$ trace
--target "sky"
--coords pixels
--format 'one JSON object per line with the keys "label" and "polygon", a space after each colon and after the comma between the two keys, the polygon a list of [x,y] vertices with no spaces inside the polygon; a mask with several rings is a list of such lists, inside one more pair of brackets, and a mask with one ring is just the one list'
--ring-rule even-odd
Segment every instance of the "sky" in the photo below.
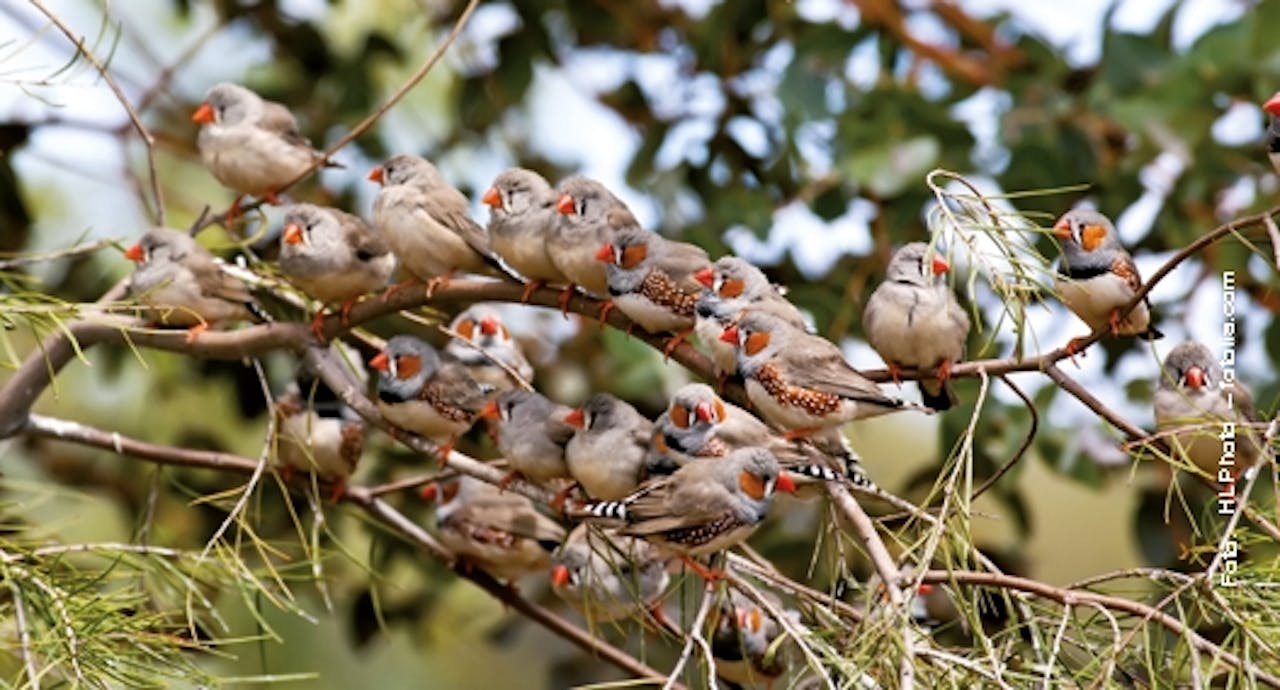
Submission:
{"label": "sky", "polygon": [[[49,77],[67,60],[66,42],[55,30],[28,39],[42,21],[30,5],[0,9],[0,120],[38,121],[53,116],[90,124],[86,127],[43,127],[17,158],[21,178],[52,192],[42,196],[34,250],[58,249],[85,237],[132,238],[146,222],[133,191],[118,182],[123,157],[113,137],[92,128],[112,128],[126,121],[120,106],[96,75],[81,62],[65,74]],[[655,226],[658,207],[624,182],[625,168],[639,142],[639,136],[592,97],[631,73],[650,93],[672,92],[670,107],[713,117],[719,106],[715,94],[695,83],[669,89],[677,74],[675,61],[666,55],[622,56],[595,51],[571,61],[565,69],[538,68],[528,122],[544,155],[574,166],[618,191],[644,225]],[[774,229],[764,241],[742,229],[728,228],[725,237],[736,253],[762,264],[776,263],[789,251],[805,276],[823,276],[843,253],[863,254],[871,247],[868,225],[874,207],[856,198],[845,215],[828,224],[797,203],[776,210]],[[1012,0],[966,0],[958,3],[979,17],[1009,11],[1024,30],[1042,35],[1080,66],[1095,62],[1101,51],[1101,18],[1111,3],[1101,0],[1065,2],[1016,2]],[[176,81],[176,91],[187,102],[196,102],[205,87],[221,80],[236,80],[269,56],[265,46],[245,39],[245,32],[232,27],[209,41]],[[212,11],[197,2],[188,26],[173,21],[171,0],[141,0],[108,5],[127,29],[146,35],[161,30],[175,39],[148,43],[162,64],[170,61],[215,23]],[[1115,217],[1122,239],[1131,242],[1151,231],[1151,222],[1185,162],[1169,152],[1150,162],[1142,177],[1148,192]],[[1212,25],[1239,17],[1246,5],[1219,0],[1192,0],[1182,3],[1174,25],[1175,45],[1186,46]],[[508,162],[499,146],[490,151],[457,152],[438,161],[447,177],[481,190]],[[981,146],[998,147],[996,117],[1004,105],[1000,94],[987,90],[971,98],[955,112],[970,125]],[[485,4],[477,12],[466,33],[477,60],[486,60],[485,47],[497,37],[520,29],[504,5]],[[1156,348],[1160,355],[1187,334],[1209,342],[1217,339],[1217,293],[1197,296],[1191,307],[1207,316],[1170,325],[1170,337]],[[1262,118],[1253,104],[1237,104],[1214,126],[1215,137],[1232,142],[1259,140]],[[1116,29],[1149,31],[1173,0],[1131,0],[1119,3],[1110,21]],[[282,9],[302,19],[340,12],[348,26],[367,20],[378,4],[340,4],[336,10],[327,0],[284,0]],[[1084,324],[1064,317],[1061,307],[1030,313],[1030,323],[1048,347],[1085,332]],[[421,150],[438,134],[393,111],[385,136],[398,150]],[[118,52],[112,65],[127,91],[136,97],[156,68],[129,49]],[[658,152],[659,162],[699,156],[699,145],[710,133],[705,123],[692,122]],[[851,4],[834,0],[797,0],[797,10],[807,17],[855,25],[858,14]],[[93,37],[100,27],[95,3],[65,0],[50,4],[79,32]],[[375,163],[351,149],[343,152],[348,169],[323,173],[328,184],[349,184]],[[1150,352],[1135,348],[1120,362],[1119,377],[1151,375]],[[1074,373],[1087,385],[1106,385],[1100,357],[1081,359],[1082,370]],[[876,367],[880,361],[866,345],[850,341],[844,347],[855,366]],[[1151,297],[1158,304],[1181,294],[1186,286],[1176,274],[1157,286]],[[852,57],[848,75],[856,81],[874,75],[874,55]],[[940,28],[922,15],[914,15],[912,30],[925,39],[941,37]],[[1149,276],[1168,256],[1136,256],[1140,271]],[[358,183],[361,212],[368,216],[376,187]],[[698,15],[706,12],[712,0],[669,0]],[[1259,345],[1241,354],[1246,366],[1263,367],[1265,355]],[[1256,190],[1244,183],[1228,203],[1248,204]],[[1083,420],[1089,413],[1064,401],[1060,413]],[[760,134],[746,127],[734,134],[749,148]],[[1148,424],[1149,412],[1121,404],[1121,411]],[[475,217],[486,217],[477,202]]]}

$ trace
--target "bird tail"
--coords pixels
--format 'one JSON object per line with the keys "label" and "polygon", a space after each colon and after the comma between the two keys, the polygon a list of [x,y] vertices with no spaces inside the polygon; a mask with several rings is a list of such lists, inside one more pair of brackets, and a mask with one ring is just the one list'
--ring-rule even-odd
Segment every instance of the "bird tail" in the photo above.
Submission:
{"label": "bird tail", "polygon": [[923,404],[935,412],[941,412],[951,409],[958,401],[953,388],[949,382],[940,382],[936,380],[923,380],[919,381]]}
{"label": "bird tail", "polygon": [[627,521],[629,513],[626,504],[620,501],[598,501],[567,509],[566,512],[569,517],[578,518],[595,518]]}
{"label": "bird tail", "polygon": [[1149,326],[1143,333],[1138,334],[1138,337],[1144,340],[1151,341],[1162,339],[1165,335],[1153,326]]}

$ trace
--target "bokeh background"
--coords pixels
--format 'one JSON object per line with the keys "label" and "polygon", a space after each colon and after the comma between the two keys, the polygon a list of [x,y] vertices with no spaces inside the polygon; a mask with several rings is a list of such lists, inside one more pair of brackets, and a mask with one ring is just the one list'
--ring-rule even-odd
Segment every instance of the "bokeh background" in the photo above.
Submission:
{"label": "bokeh background", "polygon": [[[881,366],[860,338],[861,309],[895,244],[929,237],[927,171],[941,167],[965,175],[989,195],[1038,191],[1007,202],[1042,227],[1079,202],[1109,213],[1147,276],[1179,248],[1225,220],[1273,205],[1280,184],[1263,151],[1261,102],[1280,87],[1280,2],[1150,1],[1046,3],[853,0],[600,2],[484,2],[444,60],[377,127],[338,154],[346,169],[323,172],[294,195],[369,215],[376,187],[363,179],[369,168],[394,152],[424,154],[476,202],[498,171],[518,163],[556,180],[575,172],[601,178],[627,201],[645,226],[720,253],[732,251],[761,264],[858,367]],[[331,142],[385,99],[444,37],[463,4],[428,0],[331,1],[142,0],[108,4],[68,0],[49,4],[103,56],[154,132],[170,225],[185,227],[209,204],[218,211],[232,199],[200,165],[190,113],[210,84],[235,80],[291,107],[317,145]],[[329,525],[342,548],[329,562],[330,610],[315,586],[299,585],[301,604],[318,623],[264,605],[256,620],[239,600],[226,602],[228,621],[245,641],[206,666],[224,677],[319,672],[307,687],[559,687],[613,676],[567,644],[511,616],[479,590],[383,539],[352,515]],[[0,251],[46,252],[105,237],[127,245],[147,225],[145,156],[119,104],[96,74],[30,6],[10,2],[0,13]],[[1182,567],[1185,548],[1198,540],[1179,511],[1166,511],[1167,467],[1121,454],[1116,433],[1041,375],[1013,376],[1038,403],[1041,430],[1029,456],[976,506],[975,540],[1024,574],[1056,584],[1135,565]],[[226,487],[228,479],[195,471],[161,470],[103,452],[11,440],[0,442],[7,511],[40,535],[64,541],[126,541],[144,532],[155,542],[199,546],[222,517],[191,499]],[[62,374],[37,409],[150,440],[257,455],[266,412],[256,379],[240,365],[100,348]],[[1132,422],[1151,429],[1150,396],[1160,357],[1182,339],[1197,338],[1221,349],[1220,272],[1237,271],[1239,373],[1264,411],[1274,411],[1280,391],[1279,283],[1263,240],[1220,242],[1162,282],[1151,295],[1167,338],[1152,346],[1105,341],[1069,372]],[[687,373],[626,336],[535,309],[504,310],[538,365],[537,385],[567,403],[610,389],[654,416]],[[850,434],[877,483],[909,496],[922,496],[969,419],[977,382],[957,386],[966,405],[938,420],[890,419],[856,425]],[[116,251],[23,266],[0,299],[35,290],[69,301],[92,301],[130,268]],[[989,474],[1013,453],[1031,420],[1016,396],[996,386],[975,434],[976,472]],[[961,289],[987,321],[971,340],[971,357],[1007,356],[1015,336],[980,276],[973,291]],[[763,535],[762,547],[793,572],[803,573],[817,517],[802,512]],[[1057,346],[1087,329],[1052,299],[1029,309],[1025,326],[1034,350]],[[415,462],[379,440],[360,476],[383,477]],[[31,332],[5,332],[2,376],[32,348]],[[286,515],[262,505],[263,532],[287,541],[293,528]],[[265,361],[273,382],[283,387],[295,363],[282,355]],[[228,254],[234,239],[215,227],[201,241]],[[280,212],[271,209],[260,229],[269,236]],[[1193,512],[1210,499],[1190,488]]]}

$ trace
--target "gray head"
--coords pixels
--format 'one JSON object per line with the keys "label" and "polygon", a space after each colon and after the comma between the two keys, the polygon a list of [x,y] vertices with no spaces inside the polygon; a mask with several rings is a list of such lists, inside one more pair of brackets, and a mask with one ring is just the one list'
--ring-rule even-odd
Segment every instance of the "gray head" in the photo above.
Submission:
{"label": "gray head", "polygon": [[1171,390],[1182,390],[1188,393],[1203,390],[1217,390],[1223,379],[1223,371],[1218,361],[1206,346],[1196,341],[1188,341],[1180,344],[1170,351],[1163,362],[1161,375],[1158,384],[1160,388]]}
{"label": "gray head", "polygon": [[[485,349],[510,347],[514,341],[501,320],[497,311],[486,305],[477,304],[470,307],[456,316],[450,325],[451,329],[476,346]],[[445,350],[460,360],[467,361],[486,359],[472,348],[451,339]]]}
{"label": "gray head", "polygon": [[739,499],[744,510],[743,518],[751,522],[762,520],[777,491],[795,493],[794,479],[782,472],[775,456],[764,448],[750,447],[736,450],[723,458],[701,458],[683,467],[682,472],[702,462],[715,463],[715,474],[723,487]]}
{"label": "gray head", "polygon": [[536,172],[522,168],[511,168],[504,171],[497,176],[483,199],[484,203],[491,207],[493,213],[514,216],[537,213],[553,213],[558,197],[548,181]]}
{"label": "gray head", "polygon": [[255,93],[244,87],[232,83],[222,82],[210,88],[206,94],[201,109],[197,114],[204,110],[203,106],[208,104],[214,122],[219,125],[232,126],[248,122],[256,122],[260,117],[264,107],[264,101]]}
{"label": "gray head", "polygon": [[704,318],[715,316],[724,317],[735,315],[751,303],[771,298],[782,298],[781,294],[760,269],[744,259],[731,255],[722,257],[712,264],[696,273],[694,277],[707,288],[699,298],[696,308],[698,314]]}
{"label": "gray head", "polygon": [[724,403],[709,385],[698,383],[691,383],[683,386],[672,395],[667,410],[673,424],[678,428],[711,431],[728,417]]}
{"label": "gray head", "polygon": [[889,262],[886,273],[886,281],[918,286],[942,285],[943,275],[949,270],[949,265],[939,253],[930,251],[929,245],[922,242],[913,242],[903,246],[894,253]]}
{"label": "gray head", "polygon": [[389,404],[416,399],[426,382],[435,376],[441,365],[439,354],[432,346],[412,336],[400,335],[387,340],[383,351],[369,361],[370,366],[379,372],[378,387],[379,399]]}
{"label": "gray head", "polygon": [[614,207],[626,206],[601,183],[593,179],[581,176],[573,176],[561,182],[559,189],[561,194],[557,202],[557,208],[567,221],[574,223],[597,223],[603,221],[608,210]]}
{"label": "gray head", "polygon": [[607,393],[598,393],[593,395],[579,408],[571,412],[565,421],[581,431],[578,433],[600,433],[618,426],[630,426],[636,418],[644,418],[637,410],[627,402]]}
{"label": "gray head", "polygon": [[1087,266],[1098,262],[1110,263],[1114,258],[1115,250],[1124,251],[1114,227],[1110,220],[1099,212],[1089,209],[1073,209],[1062,216],[1053,227],[1054,234],[1060,239],[1064,260],[1068,266]]}
{"label": "gray head", "polygon": [[502,391],[495,399],[493,404],[498,416],[498,422],[500,426],[510,425],[515,428],[524,429],[529,425],[541,423],[548,420],[557,407],[555,403],[539,393],[519,388]]}
{"label": "gray head", "polygon": [[725,330],[720,339],[735,345],[738,361],[739,371],[746,376],[753,374],[758,368],[778,353],[798,330],[777,316],[761,310],[748,310],[736,324]]}
{"label": "gray head", "polygon": [[615,233],[609,242],[601,246],[596,255],[597,259],[606,262],[606,268],[610,293],[614,295],[629,293],[639,288],[647,275],[654,259],[661,250],[662,237],[636,226],[628,226]]}
{"label": "gray head", "polygon": [[429,187],[444,183],[443,179],[438,170],[432,163],[421,157],[409,154],[399,154],[388,159],[370,173],[370,178],[380,182],[385,187],[415,184]]}
{"label": "gray head", "polygon": [[163,227],[156,227],[149,230],[139,239],[137,243],[126,251],[126,257],[138,263],[139,268],[154,262],[177,261],[188,255],[206,252],[192,237],[181,231]]}
{"label": "gray head", "polygon": [[[347,256],[350,252],[338,250],[346,241],[340,219],[350,215],[337,210],[309,204],[297,204],[290,207],[284,218],[280,252],[281,262],[285,264],[302,257],[327,258],[336,262]],[[351,215],[359,224],[364,222]]]}

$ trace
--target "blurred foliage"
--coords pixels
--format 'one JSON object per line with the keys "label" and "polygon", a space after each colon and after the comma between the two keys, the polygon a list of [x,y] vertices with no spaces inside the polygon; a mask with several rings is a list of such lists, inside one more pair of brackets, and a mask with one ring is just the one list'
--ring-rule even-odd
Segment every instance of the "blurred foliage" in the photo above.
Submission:
{"label": "blurred foliage", "polygon": [[[1144,34],[1102,27],[1102,55],[1095,64],[1078,65],[1010,14],[977,18],[952,1],[900,7],[889,0],[834,1],[823,18],[806,18],[798,2],[713,2],[700,16],[671,1],[548,2],[485,2],[480,11],[513,27],[490,35],[469,30],[427,80],[347,153],[379,160],[411,141],[421,155],[462,165],[471,157],[495,156],[560,179],[615,142],[580,142],[580,159],[553,157],[530,126],[544,72],[560,68],[569,79],[597,58],[611,70],[601,91],[576,83],[638,140],[625,174],[658,208],[657,230],[720,253],[727,251],[725,230],[743,227],[762,239],[777,231],[776,211],[797,203],[827,222],[846,215],[855,203],[872,207],[870,252],[840,257],[826,275],[807,280],[789,254],[767,271],[832,339],[860,335],[861,305],[881,276],[892,246],[930,236],[926,213],[935,197],[922,178],[932,168],[953,170],[1011,192],[1088,185],[1081,191],[1016,199],[1017,209],[1043,225],[1086,196],[1114,218],[1150,190],[1143,171],[1162,154],[1181,166],[1152,227],[1132,248],[1138,254],[1168,254],[1233,215],[1270,206],[1277,183],[1258,141],[1226,146],[1210,129],[1235,104],[1260,102],[1280,85],[1280,3],[1257,3],[1233,21],[1212,27],[1182,51],[1173,46],[1177,2]],[[313,141],[327,142],[380,104],[443,36],[463,3],[438,1],[329,2],[319,18],[292,16],[276,0],[171,0],[172,24],[187,27],[215,12],[220,29],[267,50],[242,81],[268,98],[290,104]],[[412,654],[426,647],[445,665],[466,647],[469,668],[488,668],[491,655],[461,641],[521,648],[521,662],[553,684],[600,679],[599,669],[545,637],[514,643],[528,624],[503,618],[493,602],[461,601],[450,574],[421,560],[411,548],[349,521],[326,534],[355,565],[339,566],[338,613],[344,633],[325,630],[325,646],[391,635]],[[151,440],[257,455],[264,417],[258,379],[244,366],[146,353],[145,373],[131,351],[99,348],[90,367],[73,366],[60,380],[64,390],[99,390],[102,401],[68,395],[46,405],[60,414]],[[1217,532],[1194,529],[1184,511],[1172,510],[1163,464],[1142,463],[1142,491],[1116,486],[1125,476],[1090,460],[1085,431],[1042,415],[1032,453],[980,505],[1016,527],[994,538],[1002,550],[1019,551],[1052,514],[1057,481],[1127,500],[1129,527],[1148,565],[1173,566]],[[103,462],[110,455],[33,442],[21,450],[60,483],[103,491],[124,506],[128,525],[154,525],[165,542],[197,547],[225,518],[226,501],[194,508],[187,501],[238,486],[239,480],[195,470],[138,472],[136,462]],[[539,382],[581,399],[590,390],[612,389],[652,415],[683,375],[633,339],[587,327],[540,367]],[[856,440],[878,480],[914,499],[928,495],[968,427],[979,383],[965,379],[957,387],[964,405],[941,419],[934,437],[887,425],[864,427]],[[171,223],[180,226],[227,197],[200,172],[188,103],[177,97],[158,99],[145,114],[159,141]],[[1268,357],[1280,362],[1280,299],[1275,271],[1254,261],[1242,243],[1226,242],[1179,270],[1201,276],[1183,297],[1160,307],[1168,319],[1189,319],[1184,303],[1230,267],[1255,308],[1240,320],[1263,320]],[[0,252],[32,246],[34,222],[66,192],[24,186],[13,161],[40,125],[14,121],[0,126]],[[1004,392],[986,400],[973,437],[975,484],[1011,459],[1032,421],[1026,407]],[[93,301],[124,268],[120,261],[75,257],[43,289],[69,301]],[[812,554],[795,546],[820,528],[811,516],[763,533],[760,546],[789,574],[804,578]],[[274,544],[297,538],[297,517],[269,499],[254,503],[255,530]],[[342,184],[304,183],[300,195],[353,209],[362,184],[355,175]],[[1275,410],[1280,388],[1273,369],[1244,372],[1263,410]],[[992,105],[994,136],[983,135],[962,114],[977,102]],[[971,353],[1007,355],[1009,339],[974,333]],[[1128,341],[1105,341],[1092,351],[1113,372]],[[290,357],[265,362],[277,391],[294,371]],[[121,29],[122,52],[167,39]],[[1018,566],[1057,582],[1068,577],[1028,556]],[[361,479],[396,475],[404,465],[366,462]],[[262,635],[269,614],[244,615],[239,630]],[[842,572],[828,562],[815,573],[814,586],[838,582]],[[1130,404],[1147,403],[1151,389],[1124,379]],[[1063,396],[1051,385],[1033,393],[1042,412]],[[268,664],[263,652],[261,672],[310,670],[291,654],[284,667]],[[7,357],[31,350],[32,334],[14,334]],[[377,441],[369,454],[401,460],[391,444]],[[1205,488],[1187,485],[1189,505],[1207,503]],[[179,68],[180,93],[199,94],[208,85],[188,83]],[[463,449],[485,456],[487,443],[478,433]],[[1228,191],[1247,188],[1243,206],[1230,206]],[[407,496],[401,506],[415,517],[427,514]],[[1057,250],[1044,238],[1037,248],[1051,258]],[[988,308],[988,291],[967,295]],[[300,596],[326,602],[319,587]],[[556,648],[551,660],[529,650]],[[940,35],[914,35],[925,24]],[[512,682],[493,669],[495,685]]]}

